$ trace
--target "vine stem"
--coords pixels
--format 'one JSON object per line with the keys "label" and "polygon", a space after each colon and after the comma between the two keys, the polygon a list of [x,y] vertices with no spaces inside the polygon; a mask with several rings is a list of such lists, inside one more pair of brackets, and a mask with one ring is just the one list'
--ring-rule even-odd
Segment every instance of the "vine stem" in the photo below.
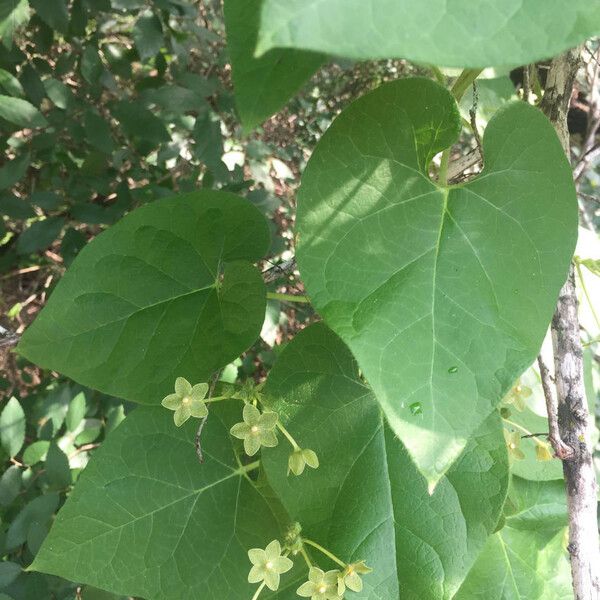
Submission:
{"label": "vine stem", "polygon": [[260,594],[264,588],[267,582],[263,581],[256,591],[252,598],[252,600],[257,600]]}
{"label": "vine stem", "polygon": [[348,565],[339,559],[339,558],[316,542],[306,538],[302,538],[302,542],[313,547],[318,550],[333,561],[345,569]]}
{"label": "vine stem", "polygon": [[[454,83],[450,91],[457,103],[459,102],[466,91],[473,83],[482,71],[482,69],[464,69]],[[448,170],[451,148],[446,148],[442,153],[439,172],[438,181],[438,185],[446,186],[448,181]]]}
{"label": "vine stem", "polygon": [[293,302],[302,303],[310,303],[310,299],[306,296],[289,294],[272,292],[267,292],[267,299]]}
{"label": "vine stem", "polygon": [[309,556],[308,555],[304,547],[302,546],[301,545],[300,552],[307,565],[309,569],[313,566]]}
{"label": "vine stem", "polygon": [[277,426],[279,429],[284,435],[290,443],[292,446],[294,450],[300,450],[300,447],[295,440],[284,426],[278,421],[277,422]]}

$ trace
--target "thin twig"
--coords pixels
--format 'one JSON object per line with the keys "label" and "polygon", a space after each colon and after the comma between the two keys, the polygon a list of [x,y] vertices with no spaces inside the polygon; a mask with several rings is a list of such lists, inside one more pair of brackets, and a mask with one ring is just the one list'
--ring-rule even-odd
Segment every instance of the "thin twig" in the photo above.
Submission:
{"label": "thin twig", "polygon": [[[201,443],[201,438],[202,432],[208,418],[208,414],[207,416],[201,418],[197,432],[195,436],[195,447],[197,458],[202,465],[204,462],[204,456]],[[213,375],[210,385],[208,396],[208,398],[212,397],[214,393],[215,388],[220,378],[222,372],[222,368]]]}
{"label": "thin twig", "polygon": [[549,370],[540,354],[537,360],[539,368],[542,386],[546,402],[546,406],[548,418],[549,428],[548,440],[554,450],[556,457],[562,460],[569,458],[573,455],[573,449],[566,445],[561,438],[558,423],[558,406],[552,389],[553,384]]}
{"label": "thin twig", "polygon": [[476,142],[478,150],[482,160],[484,160],[484,154],[483,149],[482,142],[477,125],[477,118],[478,98],[479,100],[477,85],[475,80],[472,85],[473,91],[473,101],[472,106],[469,111],[470,118],[470,122]]}

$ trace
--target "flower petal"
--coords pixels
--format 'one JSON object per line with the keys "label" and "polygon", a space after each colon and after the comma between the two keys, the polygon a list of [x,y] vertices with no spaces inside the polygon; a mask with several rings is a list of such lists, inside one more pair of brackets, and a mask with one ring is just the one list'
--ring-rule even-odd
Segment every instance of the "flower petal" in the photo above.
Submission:
{"label": "flower petal", "polygon": [[347,574],[344,578],[345,585],[351,590],[355,592],[360,592],[363,588],[363,583],[360,577],[355,571],[351,573]]}
{"label": "flower petal", "polygon": [[248,556],[251,563],[255,565],[263,565],[267,560],[265,550],[258,548],[254,548],[249,550],[248,551]]}
{"label": "flower petal", "polygon": [[274,431],[270,430],[268,431],[264,431],[259,433],[259,437],[261,445],[268,447],[274,447],[278,445],[278,440],[276,435]]}
{"label": "flower petal", "polygon": [[283,574],[289,571],[293,566],[293,561],[288,558],[283,556],[279,556],[279,557],[273,560],[275,569],[278,573]]}
{"label": "flower petal", "polygon": [[191,410],[189,405],[181,404],[177,409],[174,414],[174,421],[176,426],[179,427],[185,423],[189,419],[191,415]]}
{"label": "flower petal", "polygon": [[175,382],[175,390],[176,394],[183,398],[184,396],[188,396],[191,392],[192,388],[191,384],[186,379],[182,377],[178,377]]}
{"label": "flower petal", "polygon": [[209,388],[209,385],[206,383],[200,383],[193,386],[189,395],[194,400],[202,400],[205,398]]}
{"label": "flower petal", "polygon": [[294,451],[289,455],[288,465],[289,469],[294,475],[298,476],[302,474],[304,470],[305,466],[305,461],[302,453],[298,451]]}
{"label": "flower petal", "polygon": [[265,549],[265,556],[268,561],[272,561],[280,557],[281,553],[281,546],[278,540],[274,540],[269,543]]}
{"label": "flower petal", "polygon": [[319,467],[319,462],[317,454],[313,450],[309,449],[302,449],[302,455],[304,460],[309,467],[315,469]]}
{"label": "flower petal", "polygon": [[310,568],[309,573],[309,581],[310,581],[316,584],[321,584],[325,575],[324,571],[323,571],[319,568],[314,566]]}
{"label": "flower petal", "polygon": [[250,434],[244,438],[244,450],[248,456],[253,456],[257,453],[260,448],[260,441],[257,435]]}
{"label": "flower petal", "polygon": [[310,581],[307,581],[300,586],[297,590],[297,595],[304,597],[311,597],[316,591],[316,587],[314,583]]}
{"label": "flower petal", "polygon": [[323,578],[323,582],[329,586],[336,587],[337,585],[337,579],[340,574],[340,570],[331,570],[324,573]]}
{"label": "flower petal", "polygon": [[208,416],[208,409],[204,401],[200,399],[192,399],[192,402],[190,404],[191,415],[197,418],[202,418]]}
{"label": "flower petal", "polygon": [[258,423],[261,429],[272,429],[276,426],[278,419],[278,414],[272,411],[268,411],[263,413],[260,415]]}
{"label": "flower petal", "polygon": [[250,426],[245,423],[238,423],[231,427],[230,432],[231,435],[239,439],[244,439],[250,435]]}
{"label": "flower petal", "polygon": [[168,394],[161,402],[162,406],[168,409],[173,410],[177,409],[181,403],[181,398],[176,394]]}
{"label": "flower petal", "polygon": [[250,569],[248,576],[248,583],[257,583],[262,582],[264,578],[265,570],[263,566],[255,565]]}
{"label": "flower petal", "polygon": [[260,417],[260,411],[253,405],[248,403],[244,405],[243,414],[243,421],[252,426],[257,424]]}
{"label": "flower petal", "polygon": [[265,569],[264,580],[268,588],[275,592],[278,588],[280,583],[280,576],[277,572],[273,570]]}

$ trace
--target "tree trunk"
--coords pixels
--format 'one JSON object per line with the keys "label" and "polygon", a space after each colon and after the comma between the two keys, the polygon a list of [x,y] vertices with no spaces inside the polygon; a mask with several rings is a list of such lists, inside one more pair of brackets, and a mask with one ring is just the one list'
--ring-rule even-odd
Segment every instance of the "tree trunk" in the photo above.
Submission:
{"label": "tree trunk", "polygon": [[[566,487],[569,519],[569,550],[575,600],[600,600],[600,552],[597,515],[597,484],[590,446],[589,433],[590,417],[586,401],[583,374],[583,354],[579,331],[578,308],[573,265],[561,291],[551,327],[554,351],[555,374],[558,402],[558,419],[560,435],[564,444],[573,451],[562,461]],[[560,55],[552,61],[548,75],[546,90],[541,107],[554,125],[566,153],[570,157],[569,135],[567,125],[567,116],[575,78],[579,65],[580,47]]]}

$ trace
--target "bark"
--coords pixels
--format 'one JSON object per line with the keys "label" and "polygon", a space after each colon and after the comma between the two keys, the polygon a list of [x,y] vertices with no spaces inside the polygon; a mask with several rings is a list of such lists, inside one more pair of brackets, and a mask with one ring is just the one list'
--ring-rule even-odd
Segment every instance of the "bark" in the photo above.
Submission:
{"label": "bark", "polygon": [[[600,600],[600,552],[597,515],[597,485],[589,438],[590,417],[586,401],[583,374],[583,354],[579,331],[578,308],[573,265],[561,291],[551,326],[554,351],[555,372],[558,406],[558,422],[561,440],[572,450],[571,456],[563,460],[563,469],[566,487],[569,518],[569,550],[575,600]],[[568,158],[570,154],[567,114],[579,63],[580,47],[555,58],[551,64],[542,109],[553,123]]]}

